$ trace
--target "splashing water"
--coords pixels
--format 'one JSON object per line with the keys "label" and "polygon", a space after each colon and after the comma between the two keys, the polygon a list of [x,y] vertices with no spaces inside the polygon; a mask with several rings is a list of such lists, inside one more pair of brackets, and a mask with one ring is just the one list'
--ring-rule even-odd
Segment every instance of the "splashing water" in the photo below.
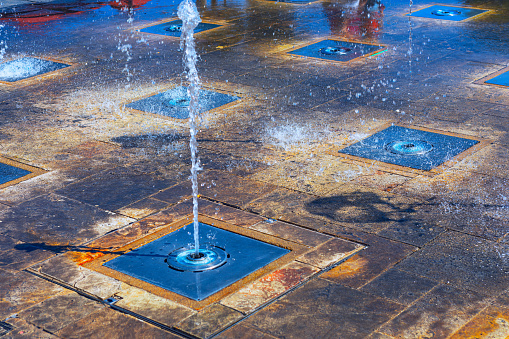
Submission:
{"label": "splashing water", "polygon": [[184,0],[179,5],[177,14],[182,21],[182,25],[180,46],[184,51],[184,63],[187,70],[186,77],[190,84],[187,89],[190,100],[189,106],[190,143],[192,164],[191,171],[191,176],[193,195],[193,219],[194,231],[195,255],[199,257],[199,240],[198,203],[198,187],[197,172],[201,170],[199,160],[197,157],[197,139],[196,141],[197,127],[198,104],[200,85],[200,81],[197,70],[196,65],[198,57],[195,49],[194,30],[201,21],[196,5],[190,0]]}

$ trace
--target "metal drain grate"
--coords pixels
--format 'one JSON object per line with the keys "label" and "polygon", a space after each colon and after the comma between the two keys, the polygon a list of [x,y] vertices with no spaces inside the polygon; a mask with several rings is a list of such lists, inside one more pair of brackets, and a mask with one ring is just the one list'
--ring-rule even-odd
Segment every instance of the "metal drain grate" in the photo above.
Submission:
{"label": "metal drain grate", "polygon": [[288,52],[289,54],[332,61],[347,62],[358,58],[372,56],[387,51],[384,46],[337,40],[326,39]]}
{"label": "metal drain grate", "polygon": [[489,12],[488,10],[474,8],[462,7],[449,6],[439,5],[435,5],[422,9],[406,15],[408,16],[433,19],[438,19],[452,21],[461,21],[474,18],[479,15]]}
{"label": "metal drain grate", "polygon": [[[180,20],[174,20],[172,21],[166,22],[146,27],[139,30],[141,32],[161,35],[177,37],[180,37],[181,33],[182,21]],[[202,22],[197,25],[197,26],[194,30],[194,34],[206,31],[223,26],[216,24]]]}
{"label": "metal drain grate", "polygon": [[[202,300],[219,291],[290,252],[290,250],[205,224],[200,222],[200,240],[208,250],[217,254],[212,254],[209,262],[215,265],[207,267],[207,262],[197,270],[187,267],[185,257],[190,255],[184,251],[191,249],[193,245],[193,225],[191,224],[113,259],[102,265],[138,279],[198,301]],[[183,254],[183,260],[177,260],[178,254]]]}
{"label": "metal drain grate", "polygon": [[0,81],[7,82],[14,82],[58,70],[70,66],[70,65],[49,60],[30,57],[26,57],[17,59],[5,62],[0,65]]}
{"label": "metal drain grate", "polygon": [[469,139],[426,131],[398,126],[391,126],[339,151],[340,153],[416,169],[428,171],[442,164],[480,142],[477,140]]}

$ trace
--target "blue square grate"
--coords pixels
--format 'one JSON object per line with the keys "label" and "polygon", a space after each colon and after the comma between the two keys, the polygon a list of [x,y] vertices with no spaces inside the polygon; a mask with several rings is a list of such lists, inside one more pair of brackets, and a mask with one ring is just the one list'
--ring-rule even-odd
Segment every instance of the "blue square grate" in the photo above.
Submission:
{"label": "blue square grate", "polygon": [[[182,20],[174,20],[167,22],[147,27],[140,29],[140,33],[141,32],[156,34],[169,36],[180,37],[181,33],[182,25]],[[194,30],[194,34],[201,32],[213,29],[222,26],[220,25],[200,22]]]}
{"label": "blue square grate", "polygon": [[492,84],[496,85],[509,87],[509,71],[508,71],[501,74],[486,81],[485,82],[485,83]]}
{"label": "blue square grate", "polygon": [[[127,104],[126,107],[146,112],[160,115],[177,119],[185,119],[189,118],[189,106],[190,100],[187,91],[187,87],[180,86],[170,90]],[[203,89],[199,90],[199,111],[204,112],[222,106],[240,99],[239,97]]]}
{"label": "blue square grate", "polygon": [[13,60],[0,64],[0,81],[13,82],[25,79],[68,67],[69,65],[48,60],[30,57],[26,57]]}
{"label": "blue square grate", "polygon": [[23,177],[31,173],[30,171],[13,166],[2,163],[0,163],[0,185],[4,184],[10,181],[12,181]]}
{"label": "blue square grate", "polygon": [[398,126],[391,126],[360,141],[339,151],[341,153],[411,168],[428,171],[440,165],[478,143],[480,141],[409,128]]}
{"label": "blue square grate", "polygon": [[429,7],[416,11],[412,13],[408,14],[408,16],[434,19],[438,19],[452,21],[460,21],[468,19],[486,12],[489,10],[461,7],[456,7],[440,5],[434,5]]}
{"label": "blue square grate", "polygon": [[212,247],[219,248],[224,254],[223,259],[227,260],[213,269],[196,272],[171,268],[168,263],[172,253],[180,248],[193,248],[193,224],[188,225],[109,261],[102,265],[154,285],[198,301],[202,300],[243,278],[290,252],[289,250],[212,226],[200,222],[200,243]]}
{"label": "blue square grate", "polygon": [[384,52],[386,50],[383,46],[352,42],[337,40],[326,39],[289,52],[288,53],[290,54],[327,60],[345,62],[364,56],[371,55]]}

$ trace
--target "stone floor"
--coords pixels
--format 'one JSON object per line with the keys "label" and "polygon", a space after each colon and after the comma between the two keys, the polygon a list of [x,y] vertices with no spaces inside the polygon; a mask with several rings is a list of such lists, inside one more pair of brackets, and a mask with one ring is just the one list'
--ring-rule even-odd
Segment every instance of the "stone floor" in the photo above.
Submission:
{"label": "stone floor", "polygon": [[[200,177],[200,214],[243,233],[292,248],[292,255],[200,303],[96,269],[101,257],[122,251],[134,241],[153,238],[189,218],[191,202],[189,135],[187,121],[129,108],[127,104],[185,84],[178,38],[142,32],[138,30],[175,19],[178,1],[4,1],[0,9],[0,49],[4,49],[3,63],[26,55],[66,64],[70,67],[15,82],[0,82],[0,162],[32,171],[32,175],[0,185],[0,338],[423,338],[509,338],[509,88],[483,82],[509,65],[509,4],[502,0],[443,0],[440,4],[487,9],[491,12],[460,22],[405,16],[436,3],[401,0],[363,1],[325,0],[291,3],[260,0],[196,1],[203,21],[221,26],[196,34],[201,80],[206,89],[238,97],[235,102],[204,112],[199,134]],[[394,124],[477,140],[479,144],[429,171],[342,155],[337,151]],[[342,63],[286,53],[324,39],[343,40],[379,45],[385,52]]]}

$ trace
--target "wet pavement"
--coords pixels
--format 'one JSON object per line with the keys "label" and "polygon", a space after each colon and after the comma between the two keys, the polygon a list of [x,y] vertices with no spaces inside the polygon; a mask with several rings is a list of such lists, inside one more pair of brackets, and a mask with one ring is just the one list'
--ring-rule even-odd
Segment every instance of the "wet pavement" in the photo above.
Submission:
{"label": "wet pavement", "polygon": [[[0,338],[509,338],[509,88],[503,84],[509,71],[509,7],[507,1],[446,0],[438,10],[433,2],[389,0],[385,1],[267,1],[263,0],[197,1],[204,25],[195,36],[200,57],[198,66],[204,90],[235,99],[204,103],[198,140],[201,163],[199,209],[201,222],[287,249],[289,253],[199,302],[112,269],[102,264],[182,228],[192,215],[189,138],[185,98],[165,97],[186,85],[176,22],[178,1],[8,1],[0,6],[0,56],[0,116]],[[427,158],[436,141],[424,139],[429,132],[443,135],[442,139],[470,141],[458,154],[450,145],[440,150],[440,160]],[[394,125],[424,132],[407,140],[381,140],[371,136]],[[340,151],[352,145],[369,147],[373,139],[382,155],[372,159],[363,157],[370,149],[353,154]],[[23,58],[31,60],[30,67],[9,62]],[[44,72],[40,64],[67,65]],[[426,165],[407,166],[420,158]],[[27,67],[33,72],[23,79],[14,76],[27,73]],[[401,156],[402,161],[383,161]]]}

